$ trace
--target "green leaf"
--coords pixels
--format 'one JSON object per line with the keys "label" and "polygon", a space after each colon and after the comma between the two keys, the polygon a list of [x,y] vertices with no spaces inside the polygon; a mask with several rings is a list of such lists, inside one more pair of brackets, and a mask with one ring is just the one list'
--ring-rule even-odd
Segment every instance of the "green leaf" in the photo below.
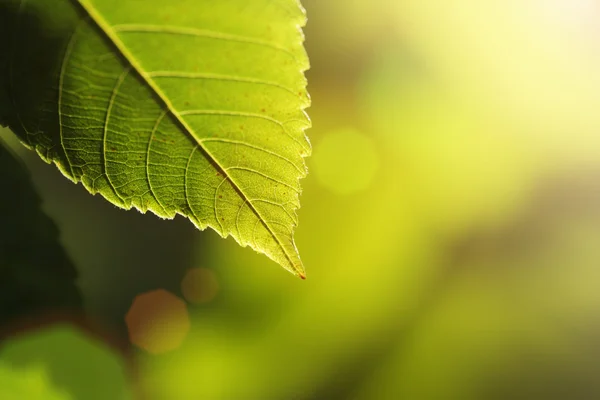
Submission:
{"label": "green leaf", "polygon": [[309,66],[303,43],[304,12],[297,0],[3,0],[13,12],[11,34],[4,54],[10,55],[3,85],[10,101],[8,124],[28,147],[34,148],[44,160],[54,162],[66,176],[122,208],[149,211],[168,219],[180,214],[189,218],[199,229],[210,228],[264,254],[301,278],[305,272],[293,239],[300,192],[299,179],[307,175],[303,158],[311,152],[304,130],[311,124],[304,111],[310,102],[303,73]]}

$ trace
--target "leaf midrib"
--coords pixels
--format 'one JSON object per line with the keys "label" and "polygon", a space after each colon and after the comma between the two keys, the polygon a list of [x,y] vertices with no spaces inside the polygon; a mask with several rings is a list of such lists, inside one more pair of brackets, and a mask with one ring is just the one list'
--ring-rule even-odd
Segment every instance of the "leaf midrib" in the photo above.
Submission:
{"label": "leaf midrib", "polygon": [[256,208],[251,200],[244,192],[235,180],[231,176],[226,169],[202,142],[172,104],[170,101],[154,81],[146,72],[134,56],[129,51],[108,22],[104,18],[87,0],[70,0],[81,7],[102,32],[106,36],[136,73],[142,78],[144,82],[161,101],[169,112],[175,117],[178,123],[185,131],[190,136],[195,140],[197,146],[210,160],[220,171],[227,180],[232,183],[234,188],[257,217],[274,239],[285,255],[290,264],[297,275],[304,279],[305,275],[303,267],[294,262],[287,249],[265,219]]}

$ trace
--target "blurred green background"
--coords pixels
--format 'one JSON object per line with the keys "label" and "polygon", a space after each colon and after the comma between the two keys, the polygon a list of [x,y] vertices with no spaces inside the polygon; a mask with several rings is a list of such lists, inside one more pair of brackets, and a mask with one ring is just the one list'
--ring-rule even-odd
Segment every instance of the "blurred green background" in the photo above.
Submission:
{"label": "blurred green background", "polygon": [[314,149],[305,181],[296,242],[307,268],[308,280],[297,280],[269,260],[211,232],[199,232],[181,216],[172,222],[118,209],[63,178],[57,169],[21,147],[7,130],[1,132],[28,165],[46,211],[59,226],[61,240],[77,268],[86,313],[101,337],[83,336],[68,325],[9,339],[0,353],[0,374],[19,364],[30,378],[56,387],[57,396],[78,399],[128,399],[135,394],[145,399],[600,399],[600,77],[600,3],[594,0],[371,0],[303,0],[310,20],[305,31],[312,67],[308,74],[313,128],[308,131]]}

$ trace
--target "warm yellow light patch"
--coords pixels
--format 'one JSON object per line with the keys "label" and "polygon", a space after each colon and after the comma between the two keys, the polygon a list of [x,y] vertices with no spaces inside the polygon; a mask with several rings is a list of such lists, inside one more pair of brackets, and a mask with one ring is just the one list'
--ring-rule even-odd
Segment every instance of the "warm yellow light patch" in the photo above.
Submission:
{"label": "warm yellow light patch", "polygon": [[315,175],[320,183],[331,191],[341,195],[346,195],[367,189],[371,183],[379,166],[379,160],[371,139],[351,128],[347,128],[329,133],[316,146],[312,160]]}

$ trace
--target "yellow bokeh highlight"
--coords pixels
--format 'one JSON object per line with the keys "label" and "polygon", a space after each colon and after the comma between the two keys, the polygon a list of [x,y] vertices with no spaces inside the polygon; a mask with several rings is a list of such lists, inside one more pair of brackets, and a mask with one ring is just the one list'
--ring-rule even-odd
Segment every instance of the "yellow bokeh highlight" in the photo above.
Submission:
{"label": "yellow bokeh highlight", "polygon": [[125,318],[129,333],[130,342],[152,354],[162,354],[179,348],[190,331],[190,321],[186,304],[180,298],[165,290],[160,289],[139,295],[134,300],[132,305]]}
{"label": "yellow bokeh highlight", "polygon": [[426,63],[428,71],[489,124],[502,126],[520,134],[523,140],[531,140],[531,146],[546,154],[553,164],[561,158],[586,160],[597,159],[600,154],[597,131],[600,127],[600,82],[597,78],[597,72],[600,68],[600,32],[597,27],[600,16],[600,7],[587,0],[521,0],[497,1],[459,0],[448,2],[426,0],[399,2],[391,9],[397,12],[397,27],[399,34]]}
{"label": "yellow bokeh highlight", "polygon": [[328,133],[316,144],[312,162],[313,171],[321,185],[337,194],[346,195],[365,190],[369,187],[379,167],[379,159],[372,140],[368,137],[351,128],[346,128]]}

